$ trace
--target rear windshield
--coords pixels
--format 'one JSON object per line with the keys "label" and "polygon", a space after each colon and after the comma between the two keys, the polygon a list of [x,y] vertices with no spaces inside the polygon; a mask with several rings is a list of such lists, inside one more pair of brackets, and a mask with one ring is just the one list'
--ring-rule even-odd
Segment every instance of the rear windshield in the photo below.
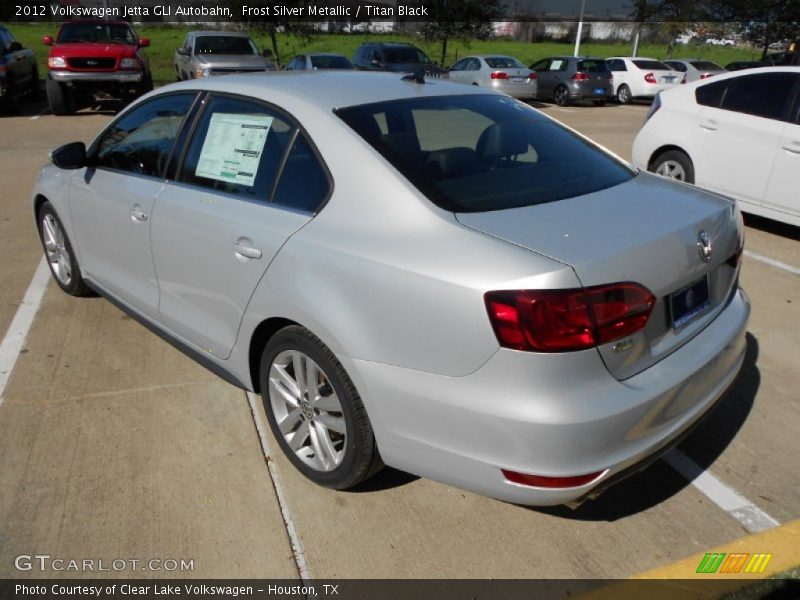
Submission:
{"label": "rear windshield", "polygon": [[719,71],[724,69],[715,63],[708,61],[692,61],[690,64],[697,70],[706,71],[717,70]]}
{"label": "rear windshield", "polygon": [[384,58],[385,62],[389,64],[420,63],[429,63],[430,60],[426,54],[417,48],[411,47],[392,47],[383,49]]}
{"label": "rear windshield", "polygon": [[527,68],[519,61],[512,57],[486,57],[484,60],[490,68],[496,69],[519,68]]}
{"label": "rear windshield", "polygon": [[199,36],[195,43],[195,54],[215,54],[238,55],[258,55],[258,50],[254,43],[248,38],[235,36]]}
{"label": "rear windshield", "polygon": [[137,39],[128,25],[122,24],[85,23],[65,23],[60,30],[57,41],[59,43],[86,43],[97,42],[106,43],[137,44]]}
{"label": "rear windshield", "polygon": [[604,73],[609,72],[609,70],[605,60],[582,60],[578,62],[578,71],[585,72],[595,73],[596,72]]}
{"label": "rear windshield", "polygon": [[352,63],[344,56],[312,56],[311,59],[312,67],[315,69],[352,69],[353,67]]}
{"label": "rear windshield", "polygon": [[529,106],[501,95],[459,95],[409,99],[356,106],[337,110],[336,114],[368,142],[410,181],[440,207],[455,212],[483,212],[535,205],[586,194],[621,184],[633,176],[631,171],[621,163]]}
{"label": "rear windshield", "polygon": [[671,70],[671,68],[666,64],[660,61],[652,60],[635,60],[631,61],[640,69],[645,70]]}

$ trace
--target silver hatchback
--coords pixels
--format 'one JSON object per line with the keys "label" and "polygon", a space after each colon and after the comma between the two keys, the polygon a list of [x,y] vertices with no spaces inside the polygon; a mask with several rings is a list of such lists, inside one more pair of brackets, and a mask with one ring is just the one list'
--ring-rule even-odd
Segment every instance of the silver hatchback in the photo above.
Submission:
{"label": "silver hatchback", "polygon": [[743,243],[741,218],[733,201],[636,170],[575,132],[514,99],[477,88],[389,73],[320,72],[195,80],[167,86],[129,106],[86,149],[80,141],[55,150],[36,183],[32,209],[56,284],[73,296],[97,290],[231,383],[261,394],[272,431],[295,468],[320,485],[341,489],[358,485],[385,464],[503,500],[531,505],[552,505],[590,498],[665,451],[717,403],[743,363],[749,302],[737,283]]}

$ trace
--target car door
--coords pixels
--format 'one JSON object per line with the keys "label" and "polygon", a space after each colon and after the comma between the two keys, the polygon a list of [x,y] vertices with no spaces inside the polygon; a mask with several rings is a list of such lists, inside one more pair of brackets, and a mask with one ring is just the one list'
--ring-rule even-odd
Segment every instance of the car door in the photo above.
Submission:
{"label": "car door", "polygon": [[89,166],[74,173],[70,180],[69,205],[82,268],[87,278],[149,317],[158,318],[158,289],[150,247],[151,219],[154,202],[163,185],[163,175],[179,131],[196,97],[195,91],[160,96],[144,103],[125,113],[103,132],[89,151]]}
{"label": "car door", "polygon": [[[764,73],[743,76],[706,85],[724,87],[724,91],[716,107],[716,94],[710,94],[711,101],[699,111],[695,122],[694,145],[696,149],[695,176],[697,184],[757,205],[762,203],[784,125],[785,114],[794,82],[794,75],[790,73]],[[696,96],[702,105],[705,85],[697,89]]]}
{"label": "car door", "polygon": [[613,90],[615,95],[621,85],[627,83],[628,78],[627,65],[625,60],[617,58],[615,59],[609,59],[605,61],[609,69],[612,73]]}
{"label": "car door", "polygon": [[176,335],[201,350],[223,359],[229,356],[250,297],[271,261],[288,238],[310,220],[329,192],[330,187],[327,172],[318,161],[305,135],[288,116],[274,108],[254,100],[220,94],[210,97],[196,125],[176,180],[168,182],[159,196],[153,220],[152,245],[160,292],[159,310],[162,322]]}
{"label": "car door", "polygon": [[537,98],[547,98],[552,97],[554,86],[554,76],[548,69],[552,59],[544,59],[533,64],[530,68],[537,73]]}
{"label": "car door", "polygon": [[470,59],[469,58],[465,58],[458,61],[450,68],[449,75],[449,80],[460,83],[465,83],[467,74],[466,69]]}
{"label": "car door", "polygon": [[800,217],[800,196],[797,185],[800,168],[800,97],[800,75],[794,73],[795,83],[795,104],[789,115],[780,135],[772,171],[764,201],[766,207]]}

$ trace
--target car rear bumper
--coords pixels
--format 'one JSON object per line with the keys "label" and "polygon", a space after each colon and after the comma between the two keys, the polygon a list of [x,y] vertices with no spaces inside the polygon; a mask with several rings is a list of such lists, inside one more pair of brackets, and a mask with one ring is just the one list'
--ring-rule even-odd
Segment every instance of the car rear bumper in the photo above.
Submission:
{"label": "car rear bumper", "polygon": [[574,99],[585,99],[606,100],[614,95],[613,86],[608,81],[598,82],[593,82],[571,82],[568,87],[570,93],[570,97]]}
{"label": "car rear bumper", "polygon": [[138,83],[143,80],[143,71],[92,72],[56,71],[50,71],[49,76],[52,80],[63,83],[89,82],[110,83]]}
{"label": "car rear bumper", "polygon": [[[655,365],[627,380],[617,381],[607,371],[595,350],[561,354],[534,354],[501,349],[479,369],[466,377],[447,377],[364,361],[344,359],[368,410],[384,462],[393,467],[513,503],[532,505],[557,505],[584,499],[614,480],[637,469],[637,465],[670,447],[715,404],[734,380],[745,358],[745,330],[750,308],[746,293],[737,289],[727,307],[706,328],[685,345]],[[529,474],[566,477],[601,472],[592,482],[583,486],[559,489],[529,487],[507,482],[500,469]]]}
{"label": "car rear bumper", "polygon": [[520,83],[515,83],[499,81],[494,81],[491,85],[491,89],[505,94],[515,98],[528,98],[535,97],[537,93],[537,84],[534,82],[528,81]]}

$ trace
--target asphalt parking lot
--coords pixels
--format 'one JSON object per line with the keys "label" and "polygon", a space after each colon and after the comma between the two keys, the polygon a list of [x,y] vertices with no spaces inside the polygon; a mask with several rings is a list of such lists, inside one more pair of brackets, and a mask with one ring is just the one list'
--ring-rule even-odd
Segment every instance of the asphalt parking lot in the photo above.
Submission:
{"label": "asphalt parking lot", "polygon": [[[42,254],[30,209],[30,190],[49,149],[72,140],[88,141],[113,117],[113,111],[84,111],[72,117],[53,117],[40,104],[0,119],[0,249],[0,332],[7,332],[2,343],[0,380],[0,577],[86,576],[85,572],[17,571],[14,557],[39,553],[67,559],[193,560],[192,571],[124,570],[111,575],[144,577],[315,578],[469,577],[486,578],[624,578],[800,517],[800,488],[797,484],[800,406],[800,229],[748,217],[742,282],[753,303],[745,365],[731,391],[699,429],[670,456],[574,511],[566,508],[539,510],[506,504],[388,469],[356,492],[333,492],[314,486],[294,470],[269,437],[260,404],[197,365],[101,298],[76,299],[63,294],[41,269]],[[648,106],[536,106],[626,158]],[[39,293],[44,295],[35,315],[28,308]],[[12,338],[28,332],[25,343],[15,346]]]}

